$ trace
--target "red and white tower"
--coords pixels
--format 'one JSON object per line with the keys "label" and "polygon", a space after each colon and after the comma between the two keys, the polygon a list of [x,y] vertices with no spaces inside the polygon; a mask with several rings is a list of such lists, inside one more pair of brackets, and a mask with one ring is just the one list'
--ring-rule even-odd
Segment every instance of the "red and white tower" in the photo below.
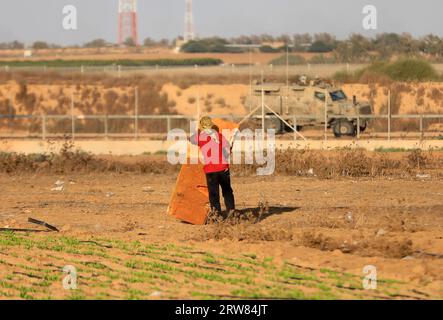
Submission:
{"label": "red and white tower", "polygon": [[186,0],[186,7],[185,20],[185,24],[184,41],[187,42],[193,40],[194,40],[195,36],[194,24],[193,13],[193,7],[192,0]]}
{"label": "red and white tower", "polygon": [[132,39],[136,46],[138,44],[137,7],[137,0],[119,0],[118,36],[118,42],[121,46],[128,38]]}

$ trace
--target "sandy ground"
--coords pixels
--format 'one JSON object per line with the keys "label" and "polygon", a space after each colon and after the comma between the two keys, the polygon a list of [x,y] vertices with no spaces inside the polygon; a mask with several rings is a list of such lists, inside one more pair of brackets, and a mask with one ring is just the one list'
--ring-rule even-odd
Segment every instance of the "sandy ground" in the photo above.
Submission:
{"label": "sandy ground", "polygon": [[[362,276],[362,268],[367,265],[375,265],[380,278],[397,280],[406,283],[409,292],[415,292],[414,298],[443,298],[443,182],[434,178],[414,179],[352,179],[322,180],[314,178],[274,177],[262,178],[250,177],[234,178],[234,188],[239,209],[246,211],[255,210],[260,202],[267,203],[269,216],[258,224],[245,224],[234,226],[193,226],[179,222],[165,213],[176,176],[170,175],[99,174],[67,176],[27,175],[0,175],[2,190],[0,206],[0,227],[30,227],[26,222],[28,217],[40,219],[59,227],[63,236],[87,239],[103,238],[146,243],[175,244],[191,246],[220,254],[254,254],[262,258],[271,257],[278,262],[288,261],[300,267],[316,270],[326,268]],[[65,190],[61,192],[51,191],[57,179],[65,182]],[[0,263],[0,272],[4,271],[5,265]]]}
{"label": "sandy ground", "polygon": [[170,83],[163,86],[162,93],[166,93],[168,95],[168,99],[176,103],[175,109],[178,114],[189,115],[193,115],[210,113],[220,115],[227,115],[231,114],[240,115],[245,115],[248,113],[244,104],[244,100],[249,92],[249,87],[241,84],[227,85],[208,85],[192,86],[184,90],[173,84]]}

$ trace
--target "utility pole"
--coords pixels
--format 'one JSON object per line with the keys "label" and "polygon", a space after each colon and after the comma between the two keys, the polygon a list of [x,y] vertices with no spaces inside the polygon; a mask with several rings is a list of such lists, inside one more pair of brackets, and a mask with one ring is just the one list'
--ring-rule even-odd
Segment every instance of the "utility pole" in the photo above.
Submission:
{"label": "utility pole", "polygon": [[391,92],[389,89],[388,94],[388,140],[391,140],[391,108]]}
{"label": "utility pole", "polygon": [[262,137],[264,140],[265,134],[265,95],[263,87],[262,88],[261,97],[262,99],[261,103],[262,119]]}
{"label": "utility pole", "polygon": [[286,104],[286,113],[289,113],[289,107],[288,103],[289,95],[289,58],[289,43],[287,43],[286,46],[286,87],[287,85],[286,92],[285,102]]}
{"label": "utility pole", "polygon": [[286,47],[286,78],[287,90],[289,90],[289,44],[287,44]]}
{"label": "utility pole", "polygon": [[252,99],[251,99],[253,94],[252,81],[252,56],[251,47],[249,47],[249,82],[250,90],[249,94],[250,98],[249,105],[249,112],[251,112],[252,108]]}
{"label": "utility pole", "polygon": [[72,140],[76,139],[75,138],[75,124],[74,107],[74,92],[72,92],[71,95],[71,128]]}
{"label": "utility pole", "polygon": [[328,90],[325,90],[325,95],[324,112],[324,141],[326,142],[328,138],[327,136],[328,124],[328,112],[327,107],[328,109],[328,103],[327,99],[328,95]]}
{"label": "utility pole", "polygon": [[135,87],[134,92],[134,99],[135,103],[134,108],[135,108],[134,113],[134,135],[135,139],[138,139],[138,132],[139,132],[138,128],[138,124],[139,108],[139,100],[138,87]]}

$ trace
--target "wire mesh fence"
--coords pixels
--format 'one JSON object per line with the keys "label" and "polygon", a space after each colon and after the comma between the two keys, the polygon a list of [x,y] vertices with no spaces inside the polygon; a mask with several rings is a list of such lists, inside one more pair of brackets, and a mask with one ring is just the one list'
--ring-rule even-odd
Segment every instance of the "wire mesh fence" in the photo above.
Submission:
{"label": "wire mesh fence", "polygon": [[[121,137],[128,138],[159,137],[164,138],[173,129],[179,129],[189,133],[191,129],[191,121],[196,121],[195,117],[179,115],[83,115],[79,116],[61,115],[0,115],[0,138],[37,138],[42,139],[66,137],[77,138],[86,138],[90,137],[103,138]],[[415,138],[428,139],[443,138],[443,115],[391,115],[359,115],[357,116],[334,116],[334,120],[341,119],[356,120],[357,123],[369,120],[369,127],[362,132],[357,124],[356,139],[384,138]],[[316,139],[321,139],[327,136],[333,136],[332,129],[328,126],[306,126],[302,132],[307,138]],[[262,129],[262,115],[253,115],[247,123],[250,128]],[[272,126],[268,124],[273,123],[272,129],[276,129],[275,124],[276,117],[266,113],[264,122],[267,130]],[[244,115],[215,115],[215,117],[237,122],[244,118]],[[296,123],[306,119],[314,119],[317,115],[294,115],[290,118]],[[277,133],[289,139],[297,136],[284,131],[285,127],[283,123]],[[300,130],[300,126],[295,126]]]}
{"label": "wire mesh fence", "polygon": [[254,79],[258,79],[262,78],[266,79],[281,78],[285,77],[288,72],[291,75],[305,75],[311,77],[329,77],[340,71],[353,72],[364,67],[364,64],[318,64],[306,63],[286,66],[282,65],[264,64],[252,61],[250,65],[241,65],[227,64],[215,66],[122,66],[114,64],[103,66],[85,66],[67,67],[33,66],[1,66],[0,71],[11,72],[21,71],[28,72],[55,72],[63,74],[91,74],[104,73],[119,76],[136,73],[154,75],[174,71],[174,74],[192,74],[197,76],[214,75],[226,76],[245,75],[250,74]]}

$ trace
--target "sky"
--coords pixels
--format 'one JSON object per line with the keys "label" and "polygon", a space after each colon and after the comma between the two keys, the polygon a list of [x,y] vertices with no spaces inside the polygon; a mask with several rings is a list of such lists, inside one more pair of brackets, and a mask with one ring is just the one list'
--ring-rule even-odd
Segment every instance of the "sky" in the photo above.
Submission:
{"label": "sky", "polygon": [[[369,36],[382,32],[410,33],[416,37],[431,33],[443,36],[443,0],[303,0],[194,0],[194,16],[196,33],[201,37],[214,36],[230,37],[255,34],[269,34],[273,35],[303,33],[329,32],[342,39],[353,33],[359,33]],[[117,42],[117,22],[118,0],[2,0],[0,4],[0,42],[17,40],[30,44],[35,41],[40,40],[63,45],[80,44],[100,37],[111,42]],[[183,34],[184,22],[185,0],[138,0],[139,35],[141,40],[147,37],[158,39],[166,38],[171,39]],[[363,30],[362,21],[364,17],[362,11],[363,7],[368,4],[376,6],[378,14],[378,29],[374,31]],[[78,30],[64,30],[62,26],[63,15],[62,10],[65,5],[74,5],[78,12]]]}

